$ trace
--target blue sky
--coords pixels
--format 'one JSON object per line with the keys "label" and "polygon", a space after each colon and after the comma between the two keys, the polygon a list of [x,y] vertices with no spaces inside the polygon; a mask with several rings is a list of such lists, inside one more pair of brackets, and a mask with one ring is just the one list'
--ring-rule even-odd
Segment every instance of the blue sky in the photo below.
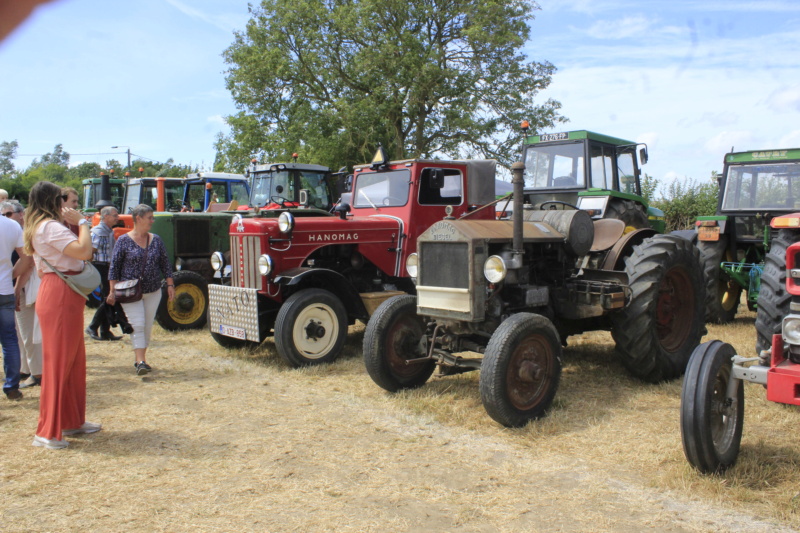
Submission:
{"label": "blue sky", "polygon": [[[586,129],[649,144],[650,160],[644,171],[663,182],[688,177],[704,181],[713,170],[721,171],[724,154],[733,146],[737,150],[800,147],[800,1],[711,1],[541,0],[526,51],[535,60],[549,60],[559,69],[544,96],[559,100],[569,123],[555,130]],[[61,142],[75,162],[125,158],[124,150],[111,150],[111,145],[129,146],[133,154],[161,161],[171,157],[180,163],[192,163],[208,169],[213,164],[215,134],[226,129],[222,117],[236,111],[225,85],[222,52],[248,20],[247,2],[200,0],[139,0],[135,2],[88,0],[59,0],[42,7],[0,45],[0,141],[18,140],[20,154],[44,154]],[[20,156],[15,163],[23,169],[34,157]]]}

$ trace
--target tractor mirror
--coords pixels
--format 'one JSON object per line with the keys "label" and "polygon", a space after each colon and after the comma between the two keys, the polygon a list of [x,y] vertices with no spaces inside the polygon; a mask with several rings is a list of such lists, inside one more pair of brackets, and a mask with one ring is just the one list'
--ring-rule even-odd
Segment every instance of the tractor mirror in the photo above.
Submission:
{"label": "tractor mirror", "polygon": [[435,189],[441,189],[444,187],[445,179],[445,174],[443,169],[431,169],[430,184],[430,188]]}
{"label": "tractor mirror", "polygon": [[640,158],[642,164],[646,164],[648,161],[648,153],[646,147],[642,147],[639,152]]}
{"label": "tractor mirror", "polygon": [[309,191],[305,189],[301,189],[299,192],[299,203],[301,207],[308,207],[309,199]]}
{"label": "tractor mirror", "polygon": [[351,208],[347,200],[343,194],[339,204],[335,206],[334,211],[338,213],[340,218],[343,220],[345,220],[348,212],[350,212]]}

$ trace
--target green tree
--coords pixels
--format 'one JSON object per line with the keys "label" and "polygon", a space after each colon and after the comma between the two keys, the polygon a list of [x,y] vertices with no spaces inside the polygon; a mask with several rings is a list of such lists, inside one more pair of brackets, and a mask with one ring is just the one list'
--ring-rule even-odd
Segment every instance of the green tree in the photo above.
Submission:
{"label": "green tree", "polygon": [[14,178],[16,171],[13,161],[16,157],[18,148],[18,142],[15,140],[10,142],[4,141],[0,143],[0,178]]}
{"label": "green tree", "polygon": [[719,191],[719,187],[716,172],[712,172],[712,176],[708,181],[699,183],[693,179],[677,180],[670,183],[665,193],[657,200],[653,201],[651,205],[664,211],[668,231],[692,228],[697,217],[703,215],[712,215],[716,213]]}
{"label": "green tree", "polygon": [[519,157],[519,123],[526,118],[535,132],[565,120],[557,113],[561,105],[552,99],[538,105],[533,102],[538,92],[548,86],[555,68],[548,62],[529,61],[520,51],[530,34],[529,24],[538,5],[530,0],[387,0],[383,2],[347,0],[263,0],[259,6],[250,7],[251,17],[244,32],[237,32],[233,43],[223,54],[228,65],[227,84],[240,111],[226,118],[233,132],[218,139],[215,169],[242,170],[253,154],[263,159],[281,160],[298,151],[302,160],[325,164],[333,168],[367,160],[381,143],[392,158],[425,157],[494,157],[507,164]]}
{"label": "green tree", "polygon": [[59,143],[54,148],[53,152],[45,154],[40,159],[36,159],[31,163],[31,167],[46,167],[50,165],[55,165],[65,167],[69,167],[70,154],[63,150],[63,145]]}

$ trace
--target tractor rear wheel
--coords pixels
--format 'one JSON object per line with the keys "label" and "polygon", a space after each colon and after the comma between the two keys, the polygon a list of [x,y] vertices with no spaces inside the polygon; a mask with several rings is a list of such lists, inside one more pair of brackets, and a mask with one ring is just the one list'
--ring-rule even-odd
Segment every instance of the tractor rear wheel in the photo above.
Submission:
{"label": "tractor rear wheel", "polygon": [[632,255],[625,259],[626,271],[631,292],[630,302],[624,309],[611,315],[612,333],[621,362],[633,375],[652,383],[677,378],[684,372],[690,356],[704,334],[705,290],[698,249],[685,239],[668,235],[657,235],[644,240],[642,244],[634,247]]}
{"label": "tractor rear wheel", "polygon": [[620,220],[624,222],[626,227],[626,233],[635,229],[650,228],[647,214],[644,210],[643,206],[631,200],[626,200],[610,197],[605,213],[602,218],[611,218]]}
{"label": "tractor rear wheel", "polygon": [[724,260],[729,262],[733,260],[728,245],[727,238],[722,237],[720,241],[713,242],[705,241],[698,241],[697,246],[700,252],[703,265],[704,278],[706,287],[706,322],[723,324],[732,321],[737,311],[741,295],[742,287],[721,269],[721,264]]}
{"label": "tractor rear wheel", "polygon": [[479,383],[482,402],[488,414],[497,422],[508,427],[519,427],[546,414],[556,394],[561,374],[561,344],[558,333],[551,321],[544,316],[528,313],[518,313],[505,320],[490,338],[481,366]]}
{"label": "tractor rear wheel", "polygon": [[203,327],[206,323],[208,308],[208,283],[201,275],[191,271],[179,271],[174,273],[173,278],[175,289],[175,299],[169,303],[167,288],[165,285],[162,289],[162,296],[156,316],[156,320],[161,327],[170,331],[197,329]]}
{"label": "tractor rear wheel", "polygon": [[435,369],[435,362],[431,360],[418,361],[408,364],[407,360],[424,358],[427,354],[420,344],[425,335],[425,322],[416,313],[416,297],[412,295],[402,295],[389,298],[378,307],[370,318],[364,335],[363,352],[366,370],[375,383],[384,389],[391,392],[419,387],[427,381]]}
{"label": "tractor rear wheel", "polygon": [[293,367],[309,366],[332,362],[340,355],[348,332],[347,315],[344,305],[333,293],[323,289],[311,288],[301,290],[291,295],[282,305],[275,321],[274,336],[277,351],[286,362]]}
{"label": "tractor rear wheel", "polygon": [[766,256],[757,301],[757,315],[755,324],[757,333],[756,352],[771,348],[773,334],[780,334],[783,319],[789,312],[791,296],[786,290],[786,249],[800,238],[800,231],[784,229],[778,232],[771,242],[769,251]]}
{"label": "tractor rear wheel", "polygon": [[732,371],[732,358],[735,354],[734,347],[717,339],[702,344],[695,349],[688,365],[682,388],[680,418],[682,442],[685,455],[690,464],[703,473],[719,472],[734,464],[738,456],[742,434],[744,414],[744,388],[741,380],[736,380],[736,393],[729,398],[727,391]]}

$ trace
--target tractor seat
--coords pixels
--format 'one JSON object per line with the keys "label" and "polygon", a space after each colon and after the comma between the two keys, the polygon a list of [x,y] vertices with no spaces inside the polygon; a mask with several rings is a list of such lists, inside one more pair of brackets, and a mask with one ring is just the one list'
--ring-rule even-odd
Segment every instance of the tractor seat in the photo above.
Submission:
{"label": "tractor seat", "polygon": [[622,236],[625,230],[625,223],[617,219],[599,219],[594,222],[594,237],[590,251],[593,252],[605,251],[612,247]]}

